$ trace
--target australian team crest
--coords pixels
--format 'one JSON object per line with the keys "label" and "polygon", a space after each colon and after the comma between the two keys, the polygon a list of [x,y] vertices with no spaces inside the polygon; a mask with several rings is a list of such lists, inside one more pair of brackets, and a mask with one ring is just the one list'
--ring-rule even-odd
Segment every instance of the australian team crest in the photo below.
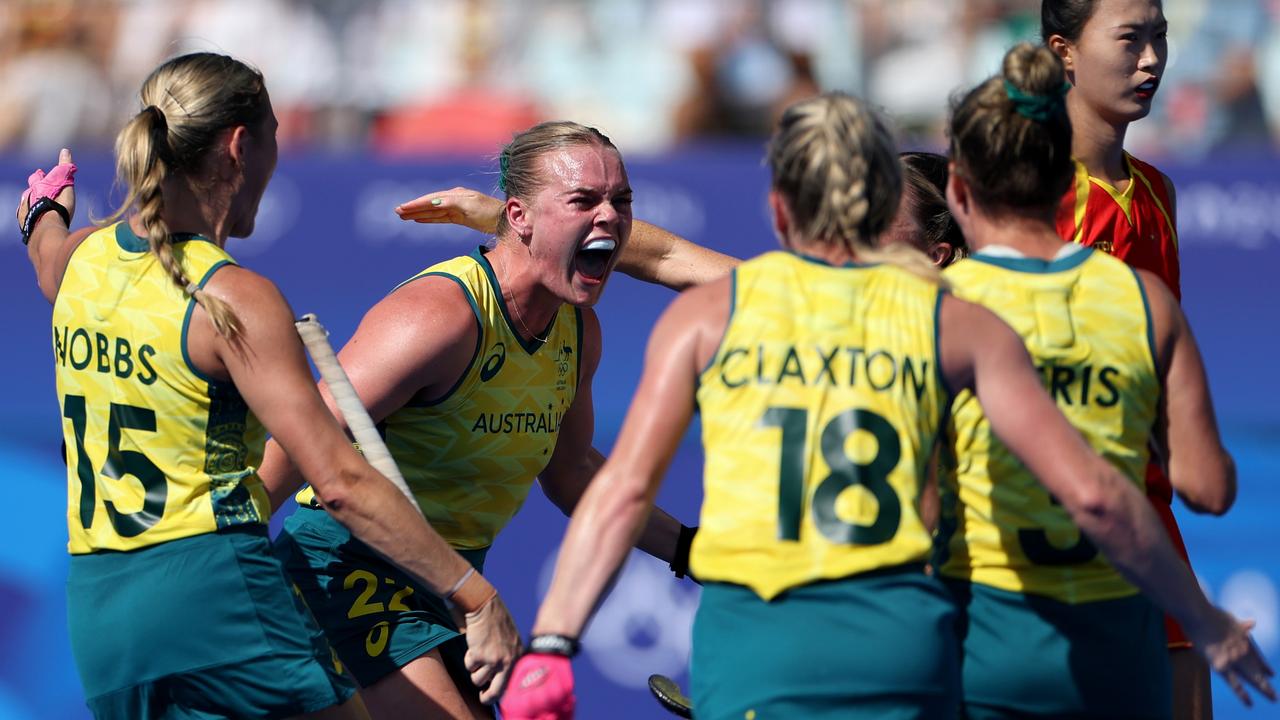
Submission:
{"label": "australian team crest", "polygon": [[564,343],[557,352],[556,359],[557,380],[556,385],[556,390],[561,390],[567,388],[567,379],[573,366],[573,349],[568,343]]}

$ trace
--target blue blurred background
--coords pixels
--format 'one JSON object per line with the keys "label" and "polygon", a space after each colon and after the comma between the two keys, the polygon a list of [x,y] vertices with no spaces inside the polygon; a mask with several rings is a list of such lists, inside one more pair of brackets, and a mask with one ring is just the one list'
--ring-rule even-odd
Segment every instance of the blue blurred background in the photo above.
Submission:
{"label": "blue blurred background", "polygon": [[[112,209],[110,139],[134,104],[141,77],[167,54],[195,48],[229,51],[264,68],[281,120],[283,153],[252,238],[228,245],[240,262],[276,280],[298,313],[316,311],[340,346],[368,307],[399,281],[437,260],[466,252],[486,238],[463,229],[400,223],[390,208],[423,192],[458,185],[492,189],[496,149],[514,131],[542,118],[570,118],[599,125],[623,150],[636,194],[635,214],[723,252],[746,256],[773,247],[764,212],[766,174],[760,163],[762,136],[779,107],[820,87],[858,91],[886,108],[902,130],[904,147],[940,149],[939,129],[949,92],[992,71],[1008,43],[1035,34],[1034,2],[640,0],[513,2],[470,0],[350,2],[342,0],[11,0],[0,7],[0,198],[16,199],[31,168],[52,163],[59,146],[72,145],[80,165],[80,220]],[[1280,394],[1274,366],[1280,305],[1280,159],[1275,150],[1280,51],[1274,28],[1280,1],[1166,2],[1175,53],[1152,117],[1131,129],[1130,149],[1164,169],[1177,184],[1185,305],[1203,349],[1221,423],[1240,470],[1240,499],[1226,518],[1201,518],[1177,508],[1197,572],[1209,593],[1235,613],[1258,620],[1257,640],[1273,660],[1280,659],[1280,577],[1274,509],[1280,506]],[[0,372],[10,379],[0,407],[0,463],[8,478],[11,540],[0,547],[0,720],[87,717],[68,647],[65,619],[65,482],[50,352],[49,314],[15,234],[0,244],[0,306],[10,318],[0,352]],[[649,673],[662,672],[683,681],[697,588],[672,579],[664,565],[638,554],[590,630],[578,671],[581,717],[642,718],[663,716],[643,687]],[[611,446],[637,378],[647,333],[671,293],[618,275],[599,306],[606,346],[596,385],[598,447]],[[524,629],[529,626],[564,526],[564,518],[537,492],[490,554],[489,571]],[[696,520],[702,457],[691,434],[670,473],[659,502],[690,524]],[[1272,707],[1245,713],[1221,683],[1214,684],[1218,718],[1275,716]]]}

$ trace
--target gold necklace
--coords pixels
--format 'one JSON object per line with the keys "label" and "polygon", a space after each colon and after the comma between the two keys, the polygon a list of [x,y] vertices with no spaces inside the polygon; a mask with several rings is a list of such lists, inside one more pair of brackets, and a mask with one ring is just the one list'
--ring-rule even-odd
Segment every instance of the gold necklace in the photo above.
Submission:
{"label": "gold necklace", "polygon": [[545,337],[539,337],[536,333],[532,331],[522,318],[518,304],[515,299],[514,292],[511,298],[513,308],[516,310],[515,314],[523,329],[530,335],[532,340],[545,344],[549,338],[549,334]]}
{"label": "gold necklace", "polygon": [[[531,336],[532,340],[545,344],[549,338],[549,334],[545,337],[540,337],[533,331],[532,331],[524,320],[521,313],[513,291],[510,298],[512,307],[515,311],[516,318],[525,332]],[[503,285],[499,277],[499,287]]]}

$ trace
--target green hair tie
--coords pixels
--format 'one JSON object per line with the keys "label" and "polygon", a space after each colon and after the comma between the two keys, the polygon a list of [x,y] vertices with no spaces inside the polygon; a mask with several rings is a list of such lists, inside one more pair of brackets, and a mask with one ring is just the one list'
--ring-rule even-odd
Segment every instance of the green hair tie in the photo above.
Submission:
{"label": "green hair tie", "polygon": [[500,154],[499,160],[500,172],[498,183],[499,190],[503,192],[507,192],[507,179],[510,163],[510,155],[509,148],[504,148]]}
{"label": "green hair tie", "polygon": [[1015,110],[1020,114],[1034,121],[1041,122],[1046,122],[1054,116],[1065,112],[1065,96],[1071,87],[1070,83],[1065,81],[1056,91],[1052,91],[1046,94],[1031,94],[1023,92],[1007,79],[1004,79],[1004,87],[1008,98],[1013,102]]}

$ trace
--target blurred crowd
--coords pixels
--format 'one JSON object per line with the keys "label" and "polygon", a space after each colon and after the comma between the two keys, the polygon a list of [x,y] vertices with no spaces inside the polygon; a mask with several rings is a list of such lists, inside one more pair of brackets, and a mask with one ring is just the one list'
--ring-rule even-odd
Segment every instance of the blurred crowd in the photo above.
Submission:
{"label": "blurred crowd", "polygon": [[[818,90],[841,89],[860,94],[887,109],[910,144],[940,146],[940,128],[952,91],[995,72],[1003,51],[1015,41],[1039,36],[1039,0],[5,0],[0,6],[0,151],[42,153],[61,146],[108,147],[124,118],[137,111],[136,91],[148,71],[168,56],[194,50],[217,50],[249,61],[265,72],[286,148],[375,151],[384,155],[492,151],[514,131],[544,118],[568,118],[600,126],[627,152],[660,152],[686,142],[765,135],[779,109]],[[1129,146],[1143,155],[1199,156],[1226,148],[1280,147],[1280,0],[1165,0],[1172,56],[1150,120],[1132,128]]]}

